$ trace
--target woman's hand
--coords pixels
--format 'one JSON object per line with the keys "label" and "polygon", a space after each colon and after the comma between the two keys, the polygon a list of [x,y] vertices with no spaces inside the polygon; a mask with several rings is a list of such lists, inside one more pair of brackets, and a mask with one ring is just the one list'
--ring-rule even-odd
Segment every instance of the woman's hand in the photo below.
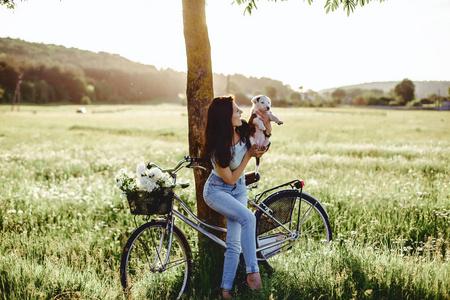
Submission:
{"label": "woman's hand", "polygon": [[247,150],[249,151],[247,151],[251,158],[252,157],[256,157],[258,158],[262,156],[268,149],[268,147],[258,147],[258,145],[254,144],[256,145],[254,145]]}
{"label": "woman's hand", "polygon": [[265,111],[256,110],[256,113],[260,118],[266,128],[265,132],[268,136],[270,134],[272,130],[271,123],[268,113]]}

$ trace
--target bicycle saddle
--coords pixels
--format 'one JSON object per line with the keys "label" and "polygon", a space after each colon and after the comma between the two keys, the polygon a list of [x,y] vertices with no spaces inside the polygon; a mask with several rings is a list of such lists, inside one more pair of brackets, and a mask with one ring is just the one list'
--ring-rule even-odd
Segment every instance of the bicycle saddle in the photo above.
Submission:
{"label": "bicycle saddle", "polygon": [[258,182],[260,179],[260,173],[255,171],[251,172],[245,173],[245,182],[246,186],[247,186],[254,183]]}

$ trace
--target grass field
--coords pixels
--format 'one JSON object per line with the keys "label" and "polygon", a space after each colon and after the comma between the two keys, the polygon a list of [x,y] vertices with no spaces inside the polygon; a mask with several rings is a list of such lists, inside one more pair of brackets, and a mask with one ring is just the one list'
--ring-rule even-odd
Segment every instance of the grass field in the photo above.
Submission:
{"label": "grass field", "polygon": [[[328,109],[276,109],[276,114],[286,123],[281,126],[274,125],[271,150],[262,158],[260,190],[297,178],[306,181],[305,191],[313,195],[323,203],[329,214],[334,236],[333,247],[325,247],[309,252],[295,252],[280,257],[276,264],[276,271],[271,277],[264,275],[264,290],[256,295],[237,290],[237,299],[450,299],[450,113],[430,111],[400,111],[344,108]],[[0,106],[0,299],[123,299],[118,270],[123,246],[135,226],[127,204],[113,187],[115,174],[122,168],[134,169],[137,163],[152,161],[163,167],[171,167],[188,152],[186,107],[177,106],[89,106],[87,114],[77,114],[74,106],[22,106],[20,112],[10,112],[10,106]],[[218,299],[217,287],[197,286],[187,295],[188,299]],[[196,206],[192,189],[181,194],[192,207]],[[179,173],[184,182],[194,180],[191,172],[187,170]],[[186,229],[193,244],[197,241],[193,231]],[[243,115],[250,113],[247,106]]]}

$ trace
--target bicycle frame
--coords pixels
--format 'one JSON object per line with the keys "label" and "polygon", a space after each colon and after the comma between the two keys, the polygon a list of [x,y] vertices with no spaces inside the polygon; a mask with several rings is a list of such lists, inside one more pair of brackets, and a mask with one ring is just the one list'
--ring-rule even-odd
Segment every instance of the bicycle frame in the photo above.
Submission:
{"label": "bicycle frame", "polygon": [[225,228],[214,226],[206,223],[200,220],[189,208],[176,194],[174,197],[185,211],[193,218],[194,218],[195,222],[182,214],[173,208],[171,213],[169,215],[169,219],[172,214],[177,217],[191,227],[204,235],[221,246],[225,248],[226,246],[225,242],[216,236],[200,226],[204,226],[217,231],[226,233],[227,231]]}
{"label": "bicycle frame", "polygon": [[[304,184],[303,181],[295,180],[264,191],[255,196],[255,201],[247,198],[248,204],[254,208],[260,210],[274,222],[278,225],[278,229],[281,235],[274,235],[273,237],[265,237],[259,241],[260,246],[256,250],[257,253],[261,253],[266,250],[271,249],[275,249],[275,251],[271,251],[272,256],[281,253],[279,250],[286,243],[295,241],[299,236],[298,228],[301,224],[297,221],[297,230],[290,229],[272,216],[273,211],[262,203],[259,203],[263,196],[275,190],[285,186],[291,186],[291,189],[295,189],[300,190],[300,198]],[[170,235],[172,231],[176,217],[191,227],[222,247],[226,249],[226,243],[215,235],[207,230],[207,228],[223,233],[227,232],[226,228],[219,227],[208,224],[199,219],[179,197],[175,193],[174,198],[187,213],[191,218],[185,216],[174,208],[174,203],[172,203],[172,209],[166,218],[167,225],[166,229],[170,229]],[[176,181],[176,173],[184,167],[192,168],[199,167],[191,165],[198,159],[186,157],[182,160],[173,168],[167,169],[160,169],[164,172],[168,172],[173,178],[175,184]],[[306,217],[314,207],[312,207],[302,215]],[[154,167],[160,168],[155,164],[149,163],[147,168]],[[252,185],[246,188],[253,189]],[[297,219],[300,221],[300,214]],[[277,239],[282,235],[282,239]],[[169,242],[172,243],[172,237]],[[169,244],[169,249],[172,247]]]}
{"label": "bicycle frame", "polygon": [[[226,248],[225,242],[216,236],[212,233],[206,230],[204,227],[220,232],[226,233],[228,229],[224,228],[215,226],[206,223],[199,219],[179,197],[176,194],[174,197],[181,206],[194,220],[190,219],[173,208],[171,212],[168,217],[168,220],[171,220],[171,226],[173,226],[174,222],[173,216],[175,216],[195,230],[201,233],[222,247]],[[281,240],[271,241],[257,248],[255,252],[261,252],[268,249],[276,247],[283,244],[287,242],[294,241],[299,237],[298,233],[287,227],[271,215],[269,208],[265,208],[251,200],[252,199],[247,199],[247,202],[253,207],[260,210],[269,217],[272,221],[277,223],[285,232],[286,237]]]}

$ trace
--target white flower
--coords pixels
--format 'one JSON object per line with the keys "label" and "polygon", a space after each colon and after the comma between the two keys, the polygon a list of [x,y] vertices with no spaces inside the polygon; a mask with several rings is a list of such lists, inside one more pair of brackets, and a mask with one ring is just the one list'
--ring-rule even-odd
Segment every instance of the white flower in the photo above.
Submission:
{"label": "white flower", "polygon": [[122,168],[116,176],[116,180],[119,178],[123,177],[126,173],[127,171],[126,169]]}
{"label": "white flower", "polygon": [[146,178],[144,177],[138,177],[136,180],[136,185],[138,189],[141,189],[145,187],[146,183]]}
{"label": "white flower", "polygon": [[138,164],[137,167],[136,173],[138,177],[144,175],[145,175],[145,173],[147,169],[144,163],[145,162],[142,162]]}
{"label": "white flower", "polygon": [[156,183],[148,178],[146,177],[140,177],[136,179],[136,184],[139,190],[145,191],[147,192],[151,192],[155,189],[156,185]]}
{"label": "white flower", "polygon": [[146,175],[150,178],[155,182],[156,182],[162,178],[163,174],[161,170],[157,168],[153,168],[151,169],[146,171]]}
{"label": "white flower", "polygon": [[137,191],[149,192],[150,193],[157,189],[162,189],[166,193],[170,192],[168,189],[172,190],[174,188],[173,179],[169,173],[163,173],[160,168],[156,168],[147,169],[146,165],[142,162],[137,165],[136,169],[136,173],[130,172],[123,168],[119,172],[115,177],[116,181],[116,187],[122,191],[121,197],[125,197]]}
{"label": "white flower", "polygon": [[173,180],[171,176],[167,173],[163,174],[163,177],[160,182],[161,186],[166,187],[171,187],[175,186],[173,184]]}

